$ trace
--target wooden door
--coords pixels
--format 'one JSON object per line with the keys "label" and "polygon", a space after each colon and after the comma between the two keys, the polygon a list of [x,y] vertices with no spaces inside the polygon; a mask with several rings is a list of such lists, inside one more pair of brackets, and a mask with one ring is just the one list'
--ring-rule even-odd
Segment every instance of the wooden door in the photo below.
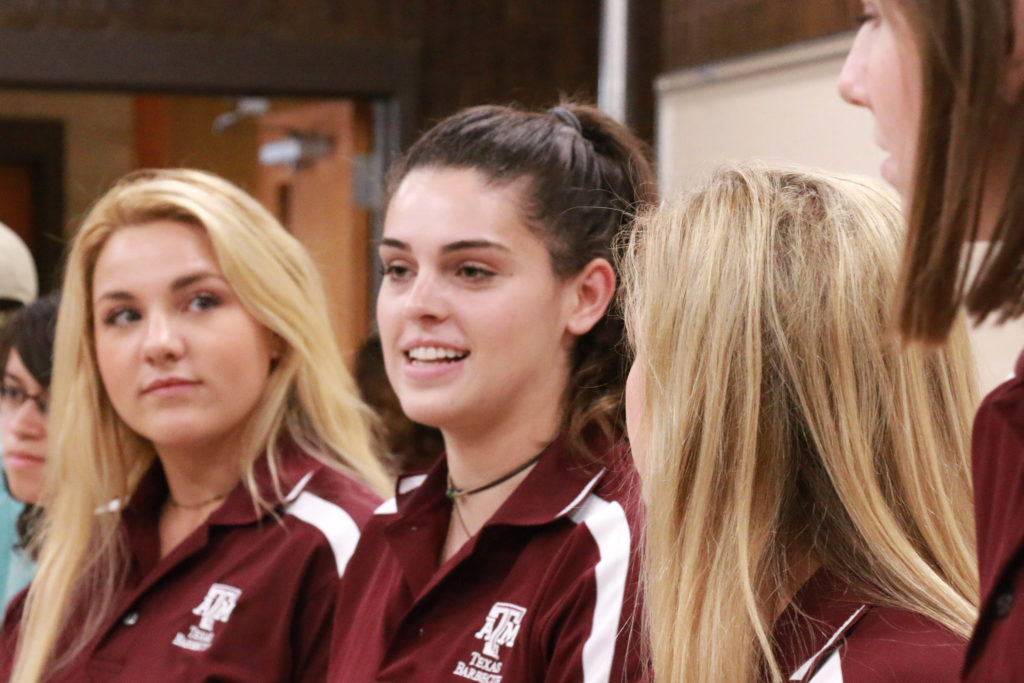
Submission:
{"label": "wooden door", "polygon": [[35,213],[33,203],[33,188],[32,167],[26,164],[5,164],[0,166],[0,200],[0,221],[16,232],[31,250],[35,247]]}
{"label": "wooden door", "polygon": [[333,148],[323,157],[308,163],[263,166],[259,172],[257,196],[308,249],[319,269],[326,288],[332,322],[347,364],[351,369],[356,352],[367,334],[369,319],[370,216],[367,210],[356,207],[353,195],[354,166],[356,157],[369,151],[372,144],[371,130],[372,114],[368,106],[349,101],[334,101],[301,105],[273,111],[260,117],[258,138],[261,144],[287,139],[290,131],[321,136],[333,140]]}

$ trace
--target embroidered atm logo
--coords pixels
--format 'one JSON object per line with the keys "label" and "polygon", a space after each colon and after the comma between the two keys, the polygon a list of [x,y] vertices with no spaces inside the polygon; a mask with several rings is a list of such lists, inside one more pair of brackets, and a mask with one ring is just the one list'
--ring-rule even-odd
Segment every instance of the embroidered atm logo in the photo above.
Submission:
{"label": "embroidered atm logo", "polygon": [[200,617],[199,624],[190,626],[188,636],[179,632],[172,641],[174,645],[193,651],[205,651],[211,646],[214,635],[214,626],[216,622],[227,623],[242,593],[240,589],[225,584],[213,583],[202,602],[192,610],[193,614]]}
{"label": "embroidered atm logo", "polygon": [[499,602],[492,606],[483,626],[474,634],[475,638],[483,641],[482,652],[472,652],[468,663],[460,660],[452,673],[458,676],[481,683],[500,683],[502,676],[501,647],[513,648],[521,626],[523,618],[527,610],[523,607],[511,603]]}

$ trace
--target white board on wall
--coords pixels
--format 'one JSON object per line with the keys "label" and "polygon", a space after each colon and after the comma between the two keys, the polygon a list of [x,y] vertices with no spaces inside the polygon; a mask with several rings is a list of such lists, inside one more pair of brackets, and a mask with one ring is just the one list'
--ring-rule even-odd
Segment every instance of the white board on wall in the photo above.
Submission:
{"label": "white board on wall", "polygon": [[[669,197],[702,174],[724,162],[751,159],[775,160],[879,178],[879,167],[885,155],[874,144],[873,118],[867,110],[847,104],[838,95],[837,80],[854,35],[850,33],[754,55],[662,75],[656,80],[658,137],[656,146],[663,195]],[[982,389],[987,392],[1008,375],[1024,342],[1024,321],[1019,320],[997,327],[989,323],[971,331]]]}
{"label": "white board on wall", "polygon": [[876,177],[884,154],[873,145],[873,124],[870,112],[842,101],[837,92],[837,78],[854,36],[845,34],[756,55],[667,74],[656,79],[659,169],[666,192],[684,187],[689,180],[722,162],[751,158],[774,159]]}

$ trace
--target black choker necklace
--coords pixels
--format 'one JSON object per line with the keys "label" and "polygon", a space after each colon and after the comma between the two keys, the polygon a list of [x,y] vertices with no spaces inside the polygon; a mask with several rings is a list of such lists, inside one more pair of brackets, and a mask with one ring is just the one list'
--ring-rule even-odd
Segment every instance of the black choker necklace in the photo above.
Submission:
{"label": "black choker necklace", "polygon": [[479,487],[467,491],[460,488],[454,484],[449,473],[447,477],[447,486],[445,494],[450,501],[454,502],[457,497],[462,497],[481,492],[494,487],[508,480],[537,462],[546,450],[546,446],[541,452],[501,477]]}

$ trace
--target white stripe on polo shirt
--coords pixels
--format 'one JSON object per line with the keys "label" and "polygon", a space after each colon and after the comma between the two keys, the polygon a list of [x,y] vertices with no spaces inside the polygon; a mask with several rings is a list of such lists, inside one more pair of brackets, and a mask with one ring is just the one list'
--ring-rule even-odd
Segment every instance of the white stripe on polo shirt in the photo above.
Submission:
{"label": "white stripe on polo shirt", "polygon": [[[863,612],[867,609],[867,605],[861,605],[829,639],[823,647],[805,662],[791,675],[789,680],[802,681],[815,661],[825,652],[834,646],[846,631],[849,625]],[[831,683],[836,682],[841,683],[843,679],[838,651],[835,651],[818,671],[809,681],[817,683]]]}
{"label": "white stripe on polo shirt", "polygon": [[350,515],[341,507],[309,492],[302,491],[285,509],[286,514],[290,514],[320,530],[326,538],[334,554],[339,577],[344,575],[345,569],[360,537],[359,528]]}
{"label": "white stripe on polo shirt", "polygon": [[[398,494],[403,494],[418,488],[427,478],[427,474],[419,474],[401,478],[397,487]],[[393,514],[397,513],[397,498],[393,497],[384,502],[374,510],[374,515]]]}
{"label": "white stripe on polo shirt", "polygon": [[818,671],[808,683],[843,683],[843,677],[840,658],[838,650],[835,650],[825,663],[820,667]]}
{"label": "white stripe on polo shirt", "polygon": [[595,567],[596,596],[592,628],[583,649],[582,658],[584,683],[608,682],[611,674],[630,559],[631,535],[625,512],[619,503],[607,501],[595,495],[589,495],[580,506],[570,513],[570,517],[578,524],[586,524],[598,547],[600,558]]}

